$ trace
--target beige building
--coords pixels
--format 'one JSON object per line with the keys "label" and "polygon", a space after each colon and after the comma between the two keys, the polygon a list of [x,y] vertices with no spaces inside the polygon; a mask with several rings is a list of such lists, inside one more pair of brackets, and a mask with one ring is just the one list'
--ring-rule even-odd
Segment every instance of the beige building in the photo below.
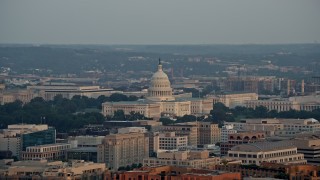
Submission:
{"label": "beige building", "polygon": [[153,144],[154,142],[154,147],[153,151],[156,152],[158,152],[162,150],[172,150],[182,148],[187,146],[188,144],[188,137],[186,136],[176,136],[175,132],[168,132],[166,133],[156,133],[153,138],[154,139]]}
{"label": "beige building", "polygon": [[0,94],[0,104],[2,105],[8,103],[14,102],[14,101],[18,100],[25,104],[26,103],[30,102],[34,97],[37,97],[31,92],[33,91],[25,90],[20,90],[16,91],[12,91],[2,92]]}
{"label": "beige building", "polygon": [[124,112],[124,114],[128,115],[132,112],[140,113],[146,117],[151,118],[155,117],[156,118],[161,116],[161,105],[156,103],[151,103],[143,101],[130,101],[132,102],[127,101],[125,102],[106,102],[102,104],[102,114],[105,116],[113,116],[115,111],[119,110],[123,110]]}
{"label": "beige building", "polygon": [[213,104],[217,103],[218,102],[223,103],[226,107],[233,108],[237,106],[245,106],[246,101],[249,101],[258,100],[258,94],[254,93],[236,93],[232,94],[225,94],[209,96],[209,97],[213,99]]}
{"label": "beige building", "polygon": [[97,161],[100,163],[105,163],[110,169],[116,170],[120,167],[124,167],[128,165],[137,164],[142,163],[144,158],[149,157],[149,139],[145,133],[128,133],[126,134],[117,134],[107,135],[102,142],[102,144],[98,145],[97,154]]}
{"label": "beige building", "polygon": [[209,157],[209,152],[205,150],[203,151],[170,151],[160,152],[157,154],[157,158],[145,158],[143,162],[143,166],[156,167],[154,166],[166,165],[178,167],[188,167],[200,169],[207,169],[211,166],[216,165],[220,163],[220,158],[216,157]]}
{"label": "beige building", "polygon": [[55,96],[60,95],[64,98],[71,99],[72,97],[77,95],[82,96],[97,98],[102,95],[109,96],[114,93],[119,93],[119,91],[115,91],[111,89],[102,89],[98,86],[79,86],[71,84],[70,85],[64,84],[49,84],[47,85],[31,86],[27,86],[27,90],[28,90],[33,93],[35,97],[41,97],[45,100],[53,100]]}
{"label": "beige building", "polygon": [[244,144],[239,145],[232,148],[228,152],[228,157],[231,158],[242,161],[242,164],[255,164],[259,166],[262,162],[267,162],[285,164],[307,164],[303,154],[297,152],[297,147],[290,143],[280,142],[263,142]]}
{"label": "beige building", "polygon": [[175,135],[178,136],[187,136],[188,138],[188,145],[191,146],[197,146],[198,142],[198,128],[197,124],[180,123],[180,124],[169,125],[165,126],[160,126],[154,127],[153,126],[152,131],[157,132],[163,132],[161,133],[170,132],[175,132]]}
{"label": "beige building", "polygon": [[280,136],[292,136],[301,132],[312,132],[319,131],[320,129],[320,124],[318,120],[312,118],[306,119],[273,119],[263,118],[261,119],[245,119],[240,122],[225,122],[226,125],[232,125],[236,130],[249,131],[260,131],[264,132],[269,136],[277,135]]}
{"label": "beige building", "polygon": [[107,102],[102,104],[102,114],[112,116],[116,110],[123,110],[126,114],[130,114],[130,112],[137,112],[151,118],[158,118],[162,115],[171,116],[180,116],[192,114],[196,115],[200,115],[209,114],[211,109],[213,108],[212,99],[183,98],[177,98],[172,94],[172,90],[170,82],[167,74],[162,71],[162,65],[159,60],[158,68],[157,72],[153,74],[146,98],[145,100],[141,100],[134,102]]}
{"label": "beige building", "polygon": [[214,144],[221,141],[221,130],[218,126],[218,124],[216,124],[209,122],[199,122],[199,128],[198,138],[199,136],[198,144],[204,145],[205,144]]}
{"label": "beige building", "polygon": [[304,154],[304,158],[307,160],[308,164],[319,165],[320,165],[320,139],[319,132],[315,133],[313,133],[301,134],[297,135],[294,139],[290,140],[287,141],[290,143],[291,143],[297,147],[298,154],[299,153],[300,153]]}
{"label": "beige building", "polygon": [[259,106],[263,106],[267,108],[269,110],[275,110],[278,112],[284,111],[288,111],[291,109],[301,111],[299,110],[311,111],[320,108],[320,96],[318,95],[315,95],[311,96],[298,96],[287,98],[280,99],[260,100],[251,100],[246,102],[246,107],[250,108],[254,108],[254,109]]}
{"label": "beige building", "polygon": [[26,148],[26,151],[22,151],[21,154],[21,160],[31,160],[38,159],[57,160],[64,160],[66,155],[66,150],[71,149],[71,144],[59,143],[55,144],[51,144],[35,146],[31,146]]}

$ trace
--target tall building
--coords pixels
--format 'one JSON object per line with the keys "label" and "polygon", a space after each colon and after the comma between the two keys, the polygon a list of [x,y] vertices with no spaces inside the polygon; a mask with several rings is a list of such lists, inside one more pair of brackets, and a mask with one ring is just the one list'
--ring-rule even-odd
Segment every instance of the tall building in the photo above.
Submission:
{"label": "tall building", "polygon": [[214,144],[218,142],[220,142],[221,138],[220,127],[219,129],[218,124],[216,124],[209,122],[199,122],[198,127],[199,125],[198,131],[199,129],[198,138],[199,136],[198,144],[202,145],[209,144]]}
{"label": "tall building", "polygon": [[107,167],[112,168],[110,169],[116,170],[120,167],[126,167],[127,165],[138,164],[143,162],[143,158],[149,157],[149,139],[145,133],[127,133],[125,134],[116,134],[108,135],[103,139],[102,144],[98,145],[97,155],[99,163],[106,163]]}

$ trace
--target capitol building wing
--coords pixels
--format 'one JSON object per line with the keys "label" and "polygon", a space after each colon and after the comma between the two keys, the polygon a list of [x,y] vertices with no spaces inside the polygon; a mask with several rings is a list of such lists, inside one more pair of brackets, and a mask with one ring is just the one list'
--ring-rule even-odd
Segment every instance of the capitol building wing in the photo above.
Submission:
{"label": "capitol building wing", "polygon": [[123,102],[106,102],[102,104],[102,112],[104,116],[113,116],[115,111],[119,110],[123,110],[125,114],[130,114],[130,112],[137,112],[149,118],[159,118],[163,115],[176,116],[191,115],[189,114],[198,115],[209,114],[211,109],[213,108],[213,104],[212,100],[208,99],[194,98],[175,98],[172,92],[171,84],[167,75],[162,69],[162,65],[159,59],[158,70],[153,74],[146,99],[140,100],[133,102],[121,101]]}

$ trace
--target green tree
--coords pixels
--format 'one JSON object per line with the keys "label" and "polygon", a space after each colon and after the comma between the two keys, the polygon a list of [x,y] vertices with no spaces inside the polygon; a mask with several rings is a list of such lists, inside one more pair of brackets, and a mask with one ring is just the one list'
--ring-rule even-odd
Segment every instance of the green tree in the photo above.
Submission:
{"label": "green tree", "polygon": [[160,123],[161,121],[163,125],[175,124],[173,123],[176,121],[174,121],[169,118],[162,117],[159,119]]}
{"label": "green tree", "polygon": [[122,110],[118,110],[114,112],[114,114],[113,119],[118,121],[122,121],[126,120],[125,117],[124,111]]}
{"label": "green tree", "polygon": [[193,122],[197,120],[197,117],[193,115],[185,115],[181,117],[178,117],[176,121],[174,122],[176,123],[191,122]]}

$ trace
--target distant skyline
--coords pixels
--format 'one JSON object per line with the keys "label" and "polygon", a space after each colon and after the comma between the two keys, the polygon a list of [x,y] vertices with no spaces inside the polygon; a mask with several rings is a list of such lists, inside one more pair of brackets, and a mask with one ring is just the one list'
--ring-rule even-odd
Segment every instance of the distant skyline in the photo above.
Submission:
{"label": "distant skyline", "polygon": [[0,43],[27,44],[143,44],[274,44],[311,43],[320,42],[320,0],[281,0],[203,0],[199,1],[189,0],[162,0],[158,1],[144,0],[125,1],[117,0],[30,0],[26,1],[10,0],[0,0]]}

